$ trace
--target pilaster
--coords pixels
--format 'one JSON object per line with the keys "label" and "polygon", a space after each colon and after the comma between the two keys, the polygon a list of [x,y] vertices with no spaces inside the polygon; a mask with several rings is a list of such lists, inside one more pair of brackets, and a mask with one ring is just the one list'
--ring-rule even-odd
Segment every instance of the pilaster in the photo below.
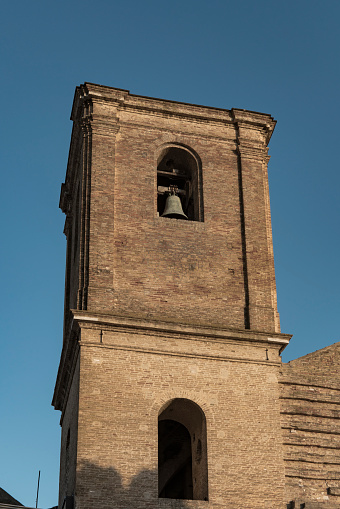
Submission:
{"label": "pilaster", "polygon": [[250,329],[280,332],[279,319],[277,310],[275,278],[272,241],[270,211],[267,166],[269,159],[267,146],[276,122],[269,116],[265,116],[250,112],[232,109],[233,113],[238,147],[240,180],[243,223],[243,238],[245,262],[248,312]]}

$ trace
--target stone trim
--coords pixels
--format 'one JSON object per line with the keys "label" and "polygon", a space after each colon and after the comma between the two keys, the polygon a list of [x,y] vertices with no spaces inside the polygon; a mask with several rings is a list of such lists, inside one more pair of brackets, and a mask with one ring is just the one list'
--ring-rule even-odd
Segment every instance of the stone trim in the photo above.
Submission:
{"label": "stone trim", "polygon": [[185,324],[168,322],[152,321],[148,321],[141,319],[96,313],[90,313],[86,311],[72,310],[74,320],[78,322],[81,327],[81,323],[88,324],[106,325],[112,328],[116,328],[122,331],[140,330],[151,333],[166,333],[179,336],[196,337],[200,337],[204,340],[238,340],[283,346],[288,345],[292,335],[280,333],[272,333],[268,334],[251,330],[221,329],[216,329],[212,327],[197,326],[193,327]]}

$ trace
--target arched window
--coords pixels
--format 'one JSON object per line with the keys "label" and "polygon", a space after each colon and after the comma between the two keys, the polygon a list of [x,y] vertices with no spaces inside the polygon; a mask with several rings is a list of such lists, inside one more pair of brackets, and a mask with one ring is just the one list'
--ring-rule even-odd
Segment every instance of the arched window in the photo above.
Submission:
{"label": "arched window", "polygon": [[162,410],[159,416],[158,429],[158,486],[160,498],[169,498],[195,500],[208,500],[208,479],[207,456],[206,421],[204,414],[200,407],[190,400],[179,398],[170,401]]}
{"label": "arched window", "polygon": [[157,162],[157,210],[160,217],[164,212],[167,197],[174,192],[180,199],[184,214],[192,221],[203,221],[203,208],[202,189],[201,166],[198,156],[188,149],[181,146],[168,146],[162,150]]}

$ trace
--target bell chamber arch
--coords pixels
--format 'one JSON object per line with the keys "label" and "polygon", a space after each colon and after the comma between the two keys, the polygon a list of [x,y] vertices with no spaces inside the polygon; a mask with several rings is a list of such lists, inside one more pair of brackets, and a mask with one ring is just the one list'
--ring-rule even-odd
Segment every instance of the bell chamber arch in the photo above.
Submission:
{"label": "bell chamber arch", "polygon": [[[175,144],[164,146],[159,155],[157,161],[157,211],[159,216],[172,217],[179,219],[187,219],[190,221],[204,221],[203,208],[202,175],[200,157],[191,149],[183,145]],[[177,196],[177,201],[173,198],[171,206],[175,206],[175,210],[169,212],[169,202],[168,197]]]}
{"label": "bell chamber arch", "polygon": [[183,398],[177,398],[168,402],[162,409],[158,418],[158,488],[159,498],[183,499],[192,500],[208,500],[208,476],[206,419],[202,409],[193,401]]}

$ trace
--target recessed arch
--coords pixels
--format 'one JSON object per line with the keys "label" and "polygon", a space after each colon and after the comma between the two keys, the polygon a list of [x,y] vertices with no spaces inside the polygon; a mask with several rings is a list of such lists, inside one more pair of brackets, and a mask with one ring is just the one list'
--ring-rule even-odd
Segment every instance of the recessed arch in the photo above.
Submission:
{"label": "recessed arch", "polygon": [[157,160],[157,211],[159,216],[163,215],[167,198],[170,193],[175,193],[180,199],[184,214],[192,221],[203,221],[202,167],[201,161],[197,153],[188,146],[177,143],[167,143],[159,149]]}
{"label": "recessed arch", "polygon": [[161,409],[158,418],[158,485],[160,498],[175,498],[197,500],[208,500],[208,481],[207,448],[206,417],[204,413],[200,407],[192,401],[184,398],[175,398],[166,403]]}

